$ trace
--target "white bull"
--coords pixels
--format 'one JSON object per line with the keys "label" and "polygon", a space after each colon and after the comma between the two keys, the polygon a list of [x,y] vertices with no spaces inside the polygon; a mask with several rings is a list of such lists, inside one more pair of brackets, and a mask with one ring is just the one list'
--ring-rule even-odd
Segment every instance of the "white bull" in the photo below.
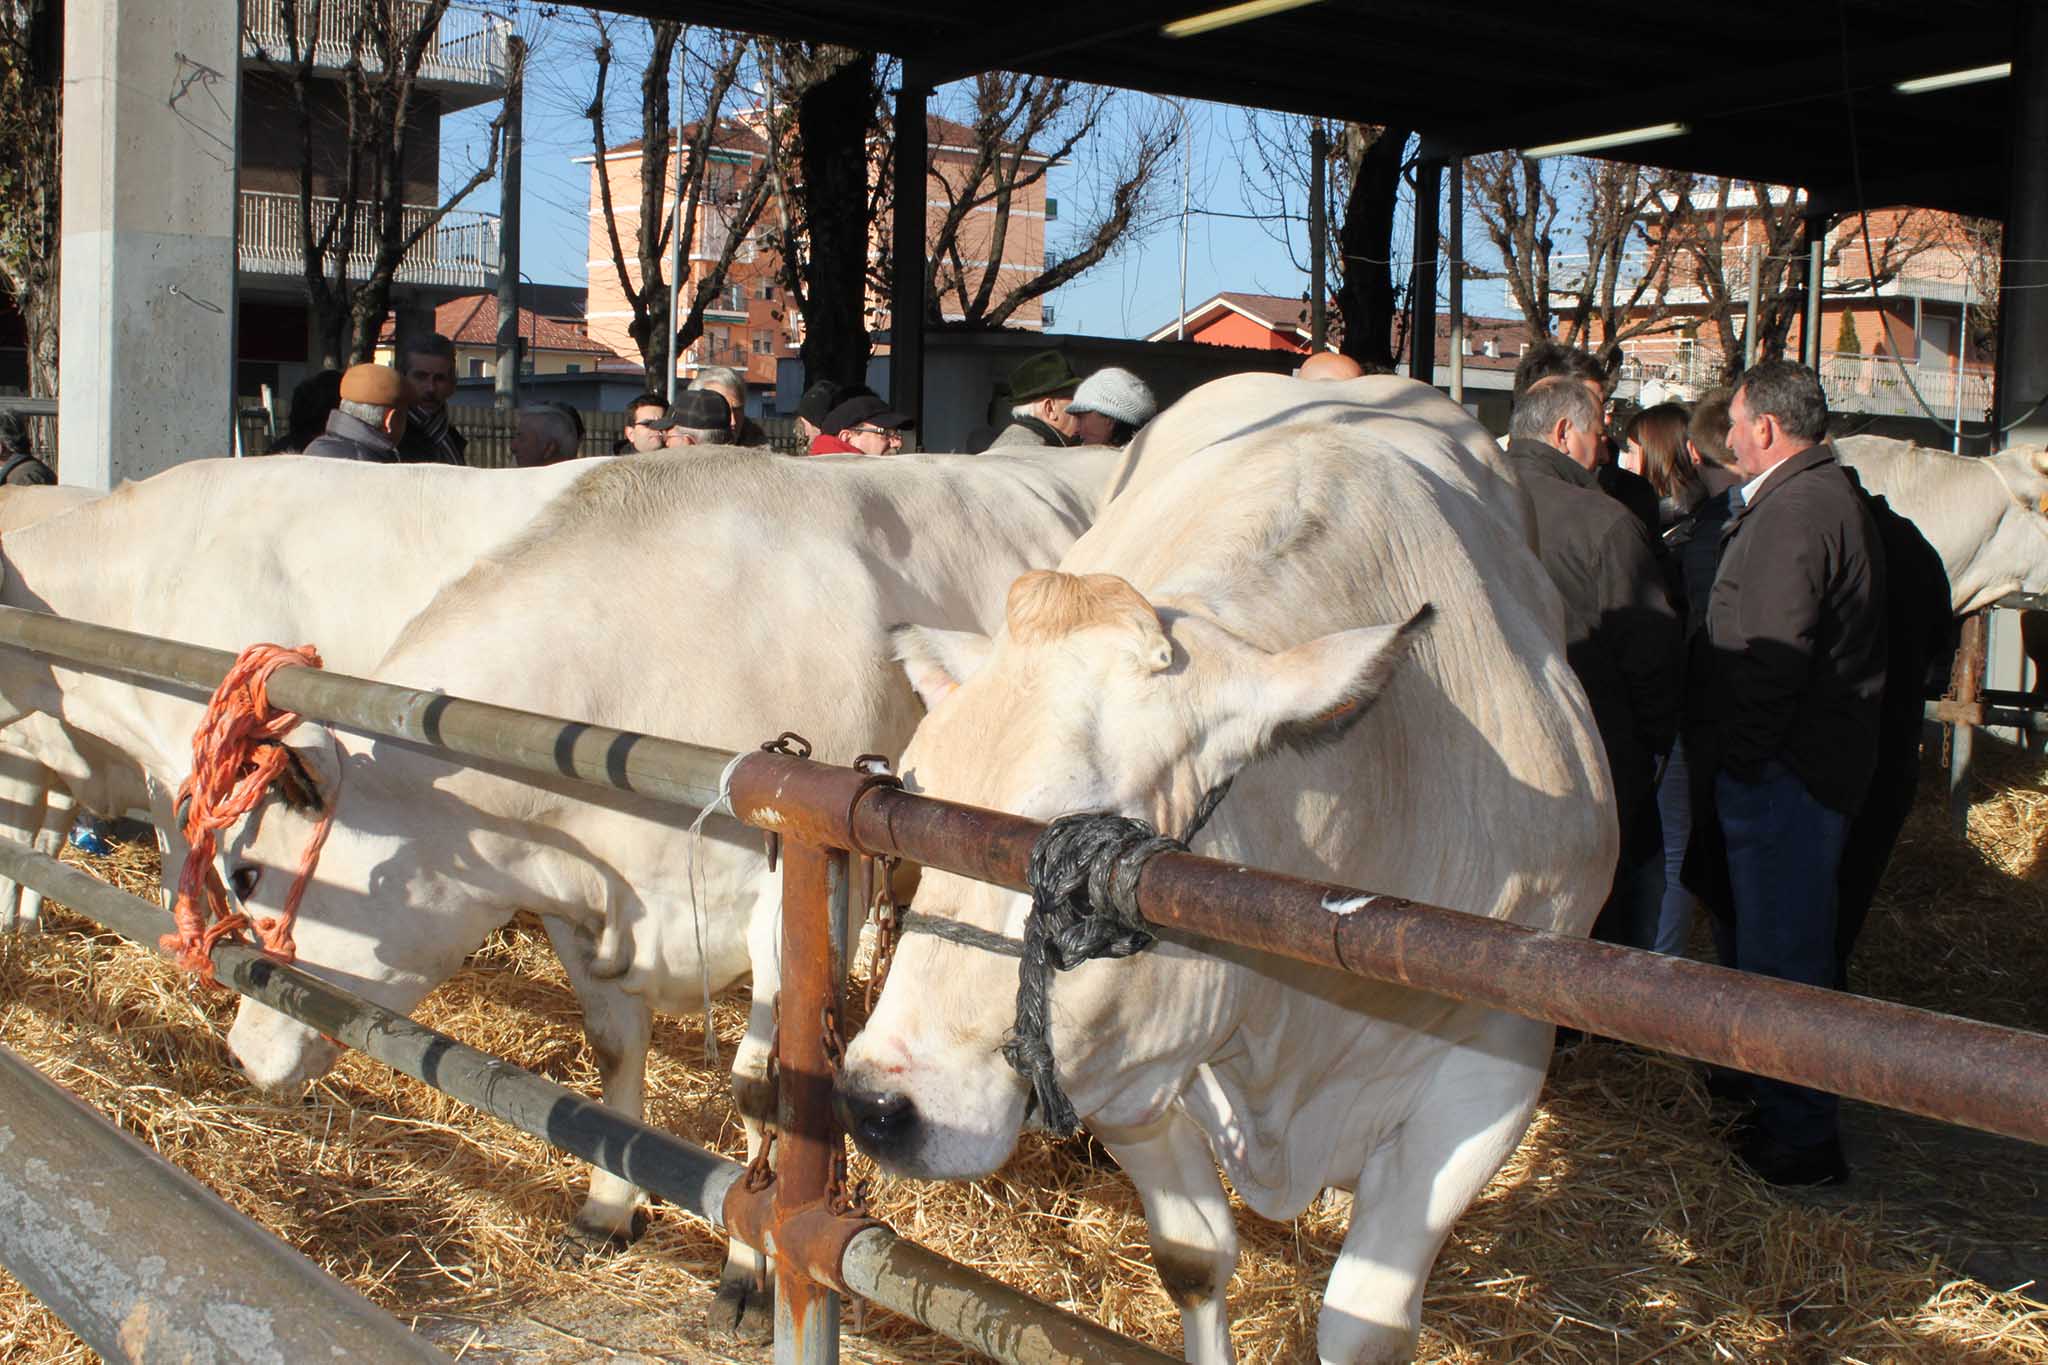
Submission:
{"label": "white bull", "polygon": [[[1341,386],[1262,376],[1224,380],[1186,399],[1225,415],[1233,436],[1184,456],[1155,441],[1143,459],[1168,462],[1128,484],[1054,572],[1020,579],[994,640],[918,629],[898,635],[907,670],[931,708],[900,765],[912,790],[1043,819],[1074,811],[1113,811],[1179,831],[1204,793],[1236,778],[1195,851],[1570,934],[1587,930],[1610,884],[1618,841],[1609,774],[1586,701],[1562,654],[1562,604],[1529,547],[1524,505],[1467,415],[1421,386],[1377,381]],[[1049,1011],[1058,1078],[1080,1115],[1139,1187],[1160,1275],[1181,1308],[1189,1360],[1231,1359],[1225,1295],[1237,1242],[1216,1162],[1254,1211],[1293,1218],[1326,1186],[1353,1190],[1356,1211],[1324,1298],[1318,1340],[1325,1361],[1404,1358],[1414,1350],[1424,1280],[1453,1222],[1515,1146],[1535,1105],[1552,1038],[1548,1025],[1235,948],[1164,941],[1129,959],[1089,962],[1056,978]],[[874,1016],[849,1047],[838,1093],[857,1142],[892,1171],[925,1178],[977,1177],[1003,1164],[1031,1113],[1031,1091],[1001,1055],[1019,979],[1014,959],[933,934],[905,938]],[[917,911],[1021,940],[1029,898],[927,869]]]}
{"label": "white bull", "polygon": [[1839,459],[1857,475],[1867,492],[1886,497],[1893,509],[1913,522],[1941,558],[1948,575],[1956,615],[1975,613],[2009,592],[2048,593],[2048,450],[2012,447],[1986,457],[1962,457],[1892,438],[1859,434],[1833,442]]}
{"label": "white bull", "polygon": [[[382,680],[741,751],[787,729],[803,733],[829,761],[900,750],[920,711],[889,658],[888,630],[907,618],[993,626],[1008,582],[1030,566],[1059,558],[1089,522],[1115,452],[1094,449],[1013,456],[765,459],[749,452],[620,461],[584,483],[514,544],[485,558],[411,625],[373,674]],[[407,1011],[515,910],[528,907],[575,927],[555,942],[581,998],[609,1105],[639,1115],[652,1010],[687,1010],[753,972],[755,1001],[734,1078],[743,1113],[767,1113],[766,1058],[772,1030],[780,878],[768,872],[761,835],[722,818],[708,820],[701,841],[684,836],[688,814],[630,795],[533,784],[401,746],[302,729],[292,740],[326,792],[342,773],[334,827],[295,930],[302,965],[388,1006]],[[313,819],[274,800],[223,844],[230,879],[257,913],[277,912]],[[251,1075],[276,1086],[306,1081],[333,1064],[335,1045],[278,1013],[244,1002],[229,1042]],[[639,1191],[600,1172],[576,1223],[587,1236],[630,1235]],[[737,1248],[720,1296],[724,1314],[758,1320],[761,1266]]]}
{"label": "white bull", "polygon": [[[426,466],[391,467],[295,457],[193,461],[103,497],[73,488],[8,489],[0,503],[6,576],[0,603],[204,645],[237,650],[248,643],[320,641],[331,667],[361,673],[379,659],[402,625],[483,551],[520,528],[589,466],[513,472]],[[72,801],[110,815],[147,805],[166,838],[166,880],[174,883],[183,853],[165,798],[190,769],[190,739],[201,708],[183,694],[143,689],[103,675],[46,665],[14,651],[0,649],[1,797],[6,812],[0,830],[52,854],[70,822]],[[32,927],[41,897],[24,890],[18,901],[0,896],[10,927]]]}
{"label": "white bull", "polygon": [[[0,731],[0,836],[29,844],[47,856],[55,856],[76,815],[77,803],[71,790],[37,759],[26,738]],[[0,536],[58,517],[98,498],[96,490],[59,485],[0,486]],[[35,929],[40,922],[42,893],[0,876],[0,934]]]}

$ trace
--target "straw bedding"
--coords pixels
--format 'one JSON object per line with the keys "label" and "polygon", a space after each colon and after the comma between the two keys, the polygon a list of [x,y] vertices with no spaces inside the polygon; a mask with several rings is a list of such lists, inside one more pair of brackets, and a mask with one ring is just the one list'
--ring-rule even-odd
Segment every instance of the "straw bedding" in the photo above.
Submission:
{"label": "straw bedding", "polygon": [[[1422,1360],[2048,1362],[2048,1310],[2040,1288],[1983,1283],[1957,1268],[1968,1248],[2048,1249],[2048,1202],[2039,1150],[1991,1144],[1960,1160],[1944,1131],[1867,1146],[1882,1166],[1836,1197],[1789,1198],[1738,1173],[1717,1138],[1717,1115],[1683,1062],[1592,1042],[1558,1058],[1530,1135],[1445,1247],[1425,1299]],[[606,1358],[623,1346],[657,1359],[765,1359],[758,1351],[709,1339],[702,1321],[722,1247],[699,1223],[663,1208],[633,1249],[586,1259],[564,1254],[560,1233],[581,1191],[577,1164],[353,1053],[300,1103],[265,1100],[240,1082],[222,1041],[233,997],[198,994],[164,962],[53,908],[47,938],[0,942],[0,1038],[309,1256],[404,1318],[540,1325],[566,1358]],[[2040,762],[1994,750],[1965,846],[1948,836],[1933,768],[1868,933],[1860,990],[2007,1024],[2046,1028],[2048,788]],[[1172,1351],[1178,1348],[1178,1316],[1151,1274],[1141,1213],[1127,1180],[1082,1147],[1029,1140],[1003,1173],[971,1185],[882,1184],[876,1210],[906,1235]],[[537,927],[522,920],[498,935],[419,1012],[426,1022],[566,1083],[595,1091],[572,999]],[[1230,1297],[1239,1352],[1246,1362],[1312,1359],[1318,1289],[1341,1243],[1347,1207],[1334,1195],[1291,1224],[1240,1215],[1244,1254]],[[661,1020],[650,1070],[651,1121],[733,1154],[741,1141],[719,1076],[703,1065],[698,1022]],[[11,1280],[0,1274],[0,1361],[85,1361],[92,1354]],[[900,1320],[870,1311],[849,1350],[859,1360],[954,1360],[960,1350]],[[108,859],[69,855],[131,891],[154,894],[154,853],[124,848]],[[458,1329],[447,1349],[481,1361],[497,1353]],[[744,1012],[728,1000],[717,1016],[727,1044],[739,1038]]]}

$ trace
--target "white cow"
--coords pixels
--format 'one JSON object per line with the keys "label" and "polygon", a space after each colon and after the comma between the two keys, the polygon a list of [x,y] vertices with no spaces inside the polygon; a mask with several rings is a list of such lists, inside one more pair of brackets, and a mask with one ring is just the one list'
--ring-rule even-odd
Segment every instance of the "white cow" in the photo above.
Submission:
{"label": "white cow", "polygon": [[1971,614],[2010,592],[2048,593],[2048,450],[2012,447],[1986,457],[1961,457],[1894,438],[1860,435],[1834,441],[1839,460],[1856,473],[1868,493],[1885,496],[1894,510],[1911,520],[1944,561],[1956,615]]}
{"label": "white cow", "polygon": [[[6,578],[0,602],[229,650],[262,640],[292,644],[318,638],[332,667],[361,673],[376,661],[406,621],[485,549],[514,533],[590,465],[527,472],[380,466],[295,457],[193,461],[105,496],[70,488],[7,489],[0,499]],[[77,804],[112,815],[149,805],[166,840],[166,880],[174,883],[182,853],[165,796],[190,769],[190,739],[201,708],[186,695],[143,689],[103,675],[51,667],[10,650],[0,650],[0,809],[0,831],[54,854]],[[28,889],[12,899],[0,883],[0,928],[33,928],[42,898]]]}
{"label": "white cow", "polygon": [[[619,462],[585,482],[515,543],[485,558],[411,624],[373,675],[385,681],[744,751],[788,728],[806,735],[822,758],[843,763],[866,751],[897,753],[920,715],[914,695],[889,662],[889,628],[911,618],[987,627],[1000,621],[1004,589],[1019,572],[1060,557],[1090,520],[1115,451],[1086,450],[994,456],[822,457],[794,460],[722,452]],[[408,1010],[516,909],[531,908],[575,926],[575,945],[555,940],[585,1007],[609,1105],[639,1115],[652,1010],[696,1010],[704,998],[754,973],[749,1039],[734,1064],[741,1111],[766,1113],[780,879],[768,872],[761,835],[722,818],[707,821],[701,840],[684,836],[689,814],[627,794],[535,784],[403,746],[305,729],[293,738],[324,791],[343,773],[334,827],[295,930],[302,965],[398,1010]],[[261,914],[280,906],[313,820],[277,801],[222,844],[230,879]],[[245,1001],[229,1042],[252,1076],[280,1087],[315,1078],[333,1063],[336,1045],[278,1013]],[[587,1236],[629,1236],[639,1192],[599,1172],[576,1224]],[[728,1315],[761,1308],[759,1264],[738,1250],[720,1295]]]}
{"label": "white cow", "polygon": [[[1585,933],[1607,892],[1619,847],[1609,774],[1587,703],[1562,653],[1562,604],[1529,547],[1524,511],[1467,415],[1417,384],[1367,389],[1263,377],[1226,380],[1233,437],[1184,457],[1152,447],[1169,465],[1129,484],[1054,572],[1021,578],[994,640],[919,629],[898,635],[908,673],[931,708],[900,765],[912,790],[1043,819],[1074,811],[1114,811],[1179,831],[1205,792],[1236,778],[1195,851],[1570,934]],[[1237,1250],[1217,1161],[1250,1207],[1275,1220],[1297,1216],[1325,1186],[1352,1189],[1356,1211],[1324,1299],[1319,1348],[1327,1361],[1404,1358],[1413,1352],[1424,1280],[1453,1222],[1515,1146],[1537,1101],[1553,1031],[1533,1021],[1234,948],[1163,941],[1130,959],[1085,963],[1054,981],[1050,1010],[1058,1077],[1079,1113],[1140,1189],[1160,1276],[1181,1307],[1189,1360],[1231,1358],[1224,1294]],[[849,1047],[838,1094],[858,1143],[892,1171],[924,1178],[975,1177],[1002,1165],[1031,1115],[1029,1087],[1003,1061],[1019,964],[984,948],[916,932],[903,941],[874,1016]],[[1029,898],[927,869],[917,911],[1021,940]]]}
{"label": "white cow", "polygon": [[[31,844],[38,852],[55,857],[75,817],[77,805],[72,792],[36,758],[27,743],[0,730],[0,837]],[[0,536],[60,516],[98,498],[98,491],[62,485],[0,486]],[[32,931],[39,925],[43,897],[40,892],[0,875],[0,933]]]}

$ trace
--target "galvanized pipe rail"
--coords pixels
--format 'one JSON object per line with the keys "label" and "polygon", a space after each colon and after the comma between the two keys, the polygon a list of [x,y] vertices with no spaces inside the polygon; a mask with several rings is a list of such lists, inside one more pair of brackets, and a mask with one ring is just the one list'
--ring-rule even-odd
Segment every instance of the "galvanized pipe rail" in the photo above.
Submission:
{"label": "galvanized pipe rail", "polygon": [[[630,1182],[754,1246],[776,1226],[770,1210],[742,1190],[743,1166],[661,1130],[628,1119],[579,1094],[245,946],[222,941],[211,957],[219,980],[405,1074]],[[784,1277],[802,1276],[871,1301],[999,1361],[1030,1365],[1103,1361],[1166,1362],[1173,1358],[1012,1288],[863,1219],[845,1235],[817,1237],[816,1221],[778,1246]],[[152,950],[174,923],[159,907],[16,843],[0,839],[0,874],[35,887],[51,899]],[[402,1352],[351,1352],[350,1359],[403,1360]],[[0,1159],[11,1110],[0,1107]],[[286,1353],[285,1359],[312,1359],[311,1353]]]}
{"label": "galvanized pipe rail", "polygon": [[281,1243],[205,1187],[4,1047],[0,1047],[0,1262],[106,1361],[142,1363],[226,1360],[444,1362],[447,1358],[388,1314]]}
{"label": "galvanized pipe rail", "polygon": [[[1481,1004],[2023,1140],[2048,1144],[2048,1037],[1676,958],[1588,941],[1348,887],[1301,879],[1189,854],[1165,853],[1147,862],[1138,889],[1138,907],[1148,923],[1169,931],[1250,947],[1356,975]],[[742,760],[732,776],[732,808],[744,822],[780,831],[784,839],[908,860],[1023,891],[1030,850],[1046,826],[1020,817],[915,796],[848,770],[765,752]]]}

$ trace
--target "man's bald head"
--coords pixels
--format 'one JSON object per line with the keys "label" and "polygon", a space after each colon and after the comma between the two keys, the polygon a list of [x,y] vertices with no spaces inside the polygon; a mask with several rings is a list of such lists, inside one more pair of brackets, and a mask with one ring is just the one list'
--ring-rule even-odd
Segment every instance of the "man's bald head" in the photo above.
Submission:
{"label": "man's bald head", "polygon": [[1355,359],[1337,352],[1319,352],[1305,360],[1296,372],[1296,377],[1307,380],[1326,381],[1338,381],[1358,378],[1365,376],[1365,370]]}

